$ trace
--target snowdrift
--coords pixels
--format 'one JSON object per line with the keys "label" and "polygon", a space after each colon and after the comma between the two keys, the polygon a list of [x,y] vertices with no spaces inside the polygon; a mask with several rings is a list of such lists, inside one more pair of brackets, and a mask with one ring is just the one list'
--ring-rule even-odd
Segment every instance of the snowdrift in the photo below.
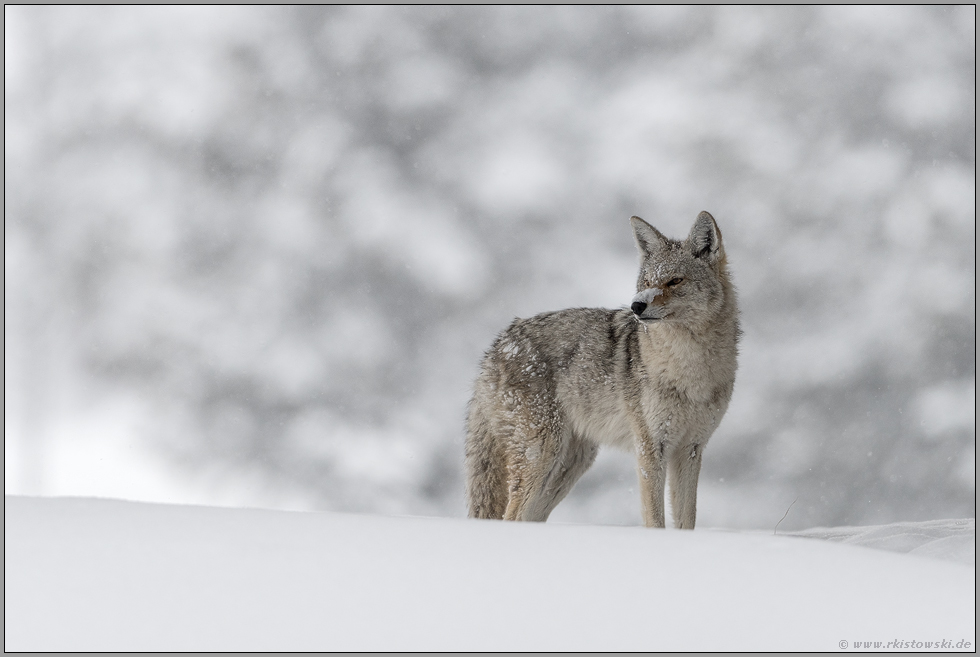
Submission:
{"label": "snowdrift", "polygon": [[816,528],[789,534],[795,536],[823,539],[838,542],[948,560],[975,567],[975,518],[956,520],[941,520],[922,522],[902,522],[879,526],[855,527]]}
{"label": "snowdrift", "polygon": [[[5,647],[7,651],[344,650],[554,650],[583,651],[714,650],[834,650],[860,642],[952,642],[946,646],[975,650],[975,567],[958,562],[964,538],[974,545],[974,521],[950,521],[946,536],[940,523],[931,523],[928,542],[958,535],[959,549],[934,549],[932,558],[840,543],[861,531],[819,530],[810,538],[701,529],[691,532],[622,527],[508,523],[454,519],[367,516],[162,505],[96,499],[5,497]],[[912,553],[924,543],[916,523],[902,523],[890,535],[892,548]],[[903,544],[894,535],[920,535]]]}

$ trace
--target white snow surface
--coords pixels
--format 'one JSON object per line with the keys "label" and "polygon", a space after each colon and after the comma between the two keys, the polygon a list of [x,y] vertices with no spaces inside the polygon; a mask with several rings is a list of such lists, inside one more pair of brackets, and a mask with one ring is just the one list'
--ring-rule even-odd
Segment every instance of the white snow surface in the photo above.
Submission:
{"label": "white snow surface", "polygon": [[975,564],[965,558],[967,541],[974,553],[974,520],[903,523],[871,528],[833,528],[783,535],[699,529],[692,532],[631,527],[509,523],[442,518],[396,517],[165,505],[87,498],[5,497],[5,649],[9,651],[258,650],[485,650],[645,651],[652,650],[838,650],[842,642],[940,641],[969,642],[969,652],[975,649]]}
{"label": "white snow surface", "polygon": [[879,526],[822,528],[817,528],[790,533],[794,536],[823,539],[838,542],[943,559],[975,567],[976,554],[975,543],[975,518],[914,522],[902,522]]}

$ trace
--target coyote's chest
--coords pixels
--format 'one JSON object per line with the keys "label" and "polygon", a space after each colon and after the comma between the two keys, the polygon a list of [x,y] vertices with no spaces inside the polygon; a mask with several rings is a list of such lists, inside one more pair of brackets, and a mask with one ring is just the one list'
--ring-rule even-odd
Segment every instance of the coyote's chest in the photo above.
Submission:
{"label": "coyote's chest", "polygon": [[686,330],[660,326],[639,333],[639,361],[627,367],[628,375],[606,377],[601,391],[596,390],[597,386],[584,386],[575,381],[559,390],[558,395],[574,430],[591,441],[630,449],[637,435],[636,418],[651,432],[671,442],[678,440],[707,426],[717,424],[726,408],[734,377],[725,375],[734,368],[723,361],[719,354],[706,347]]}
{"label": "coyote's chest", "polygon": [[668,326],[658,326],[640,335],[643,370],[640,374],[640,411],[650,432],[670,442],[693,440],[716,427],[727,407],[734,380],[734,352],[729,356],[724,349],[710,347],[688,331]]}
{"label": "coyote's chest", "polygon": [[669,326],[655,326],[639,335],[643,370],[640,376],[647,396],[666,397],[675,402],[702,404],[717,400],[720,386],[725,387],[726,372],[732,369],[721,350],[711,348],[686,329]]}

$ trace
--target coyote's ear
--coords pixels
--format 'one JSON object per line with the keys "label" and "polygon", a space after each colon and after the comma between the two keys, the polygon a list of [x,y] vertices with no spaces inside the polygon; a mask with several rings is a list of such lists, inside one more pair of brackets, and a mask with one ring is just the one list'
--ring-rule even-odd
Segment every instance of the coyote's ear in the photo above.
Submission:
{"label": "coyote's ear", "polygon": [[698,216],[687,240],[688,245],[693,257],[705,259],[713,264],[719,261],[724,255],[724,251],[721,233],[712,215],[706,211],[702,211]]}
{"label": "coyote's ear", "polygon": [[635,240],[642,255],[647,255],[655,252],[668,242],[666,238],[655,228],[637,216],[632,216],[630,220],[633,228]]}

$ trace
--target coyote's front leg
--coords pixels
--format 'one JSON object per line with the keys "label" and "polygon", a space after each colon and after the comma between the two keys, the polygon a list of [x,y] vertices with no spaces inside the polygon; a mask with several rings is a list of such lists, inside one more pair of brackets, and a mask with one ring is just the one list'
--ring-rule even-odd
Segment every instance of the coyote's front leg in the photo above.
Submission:
{"label": "coyote's front leg", "polygon": [[693,529],[695,525],[696,513],[697,487],[702,458],[703,443],[693,443],[677,446],[669,455],[669,466],[671,503],[675,527],[679,529]]}
{"label": "coyote's front leg", "polygon": [[650,527],[665,528],[664,494],[665,490],[665,445],[663,437],[653,438],[644,432],[637,441],[638,476],[643,519],[646,526]]}

